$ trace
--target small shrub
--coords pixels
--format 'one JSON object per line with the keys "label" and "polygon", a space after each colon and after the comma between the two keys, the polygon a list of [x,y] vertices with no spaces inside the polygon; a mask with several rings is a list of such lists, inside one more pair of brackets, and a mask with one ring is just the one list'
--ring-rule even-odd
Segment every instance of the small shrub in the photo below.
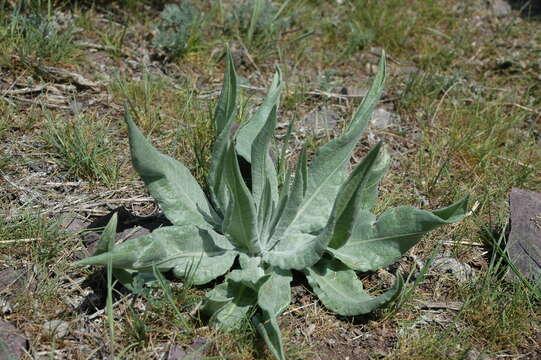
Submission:
{"label": "small shrub", "polygon": [[158,34],[153,41],[154,46],[162,49],[167,52],[169,56],[173,58],[182,56],[194,48],[198,40],[198,35],[197,26],[200,26],[199,22],[201,19],[200,13],[189,3],[183,2],[180,4],[167,4],[160,15],[161,21],[158,25]]}

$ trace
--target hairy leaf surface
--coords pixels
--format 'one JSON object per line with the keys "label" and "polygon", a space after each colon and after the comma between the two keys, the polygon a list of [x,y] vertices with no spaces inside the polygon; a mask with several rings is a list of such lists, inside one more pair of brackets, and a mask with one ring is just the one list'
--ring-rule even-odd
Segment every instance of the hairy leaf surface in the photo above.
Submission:
{"label": "hairy leaf surface", "polygon": [[382,294],[375,297],[371,296],[364,290],[361,282],[357,277],[354,271],[336,260],[331,260],[324,258],[314,266],[305,270],[309,282],[314,291],[325,306],[331,310],[341,315],[350,316],[366,314],[383,305],[392,300],[400,291],[402,287],[402,279],[399,277],[394,287]]}
{"label": "hairy leaf surface", "polygon": [[353,150],[357,144],[364,129],[368,123],[372,112],[381,95],[386,74],[384,57],[382,57],[377,74],[368,93],[354,116],[346,132],[338,138],[331,141],[317,150],[316,154],[308,170],[306,197],[290,225],[293,230],[307,233],[311,233],[321,230],[326,224],[330,215],[335,198],[346,176],[348,163]]}
{"label": "hairy leaf surface", "polygon": [[331,248],[327,250],[335,257],[339,259],[351,268],[360,271],[373,271],[388,266],[401,257],[422,238],[425,233],[439,226],[456,222],[460,220],[467,214],[467,197],[446,208],[438,210],[432,212],[404,206],[391,209],[385,212],[378,219],[368,211],[362,211],[358,217],[358,222],[354,228],[351,236],[344,245],[337,248]]}
{"label": "hairy leaf surface", "polygon": [[112,260],[113,267],[118,268],[148,271],[154,266],[161,271],[167,271],[172,269],[174,274],[179,277],[185,276],[189,271],[195,267],[196,271],[190,272],[194,284],[204,284],[225,273],[232,265],[237,253],[225,237],[211,230],[203,229],[193,226],[170,226],[157,229],[150,234],[127,241],[114,247],[112,251],[84,259],[77,263],[85,265],[107,264],[108,259]]}
{"label": "hairy leaf surface", "polygon": [[196,225],[204,227],[210,227],[206,220],[211,216],[211,209],[203,191],[195,179],[184,165],[178,161],[157,151],[146,139],[133,121],[130,114],[126,110],[125,117],[128,126],[130,145],[133,166],[144,182],[153,198],[157,201],[167,218],[175,225]]}

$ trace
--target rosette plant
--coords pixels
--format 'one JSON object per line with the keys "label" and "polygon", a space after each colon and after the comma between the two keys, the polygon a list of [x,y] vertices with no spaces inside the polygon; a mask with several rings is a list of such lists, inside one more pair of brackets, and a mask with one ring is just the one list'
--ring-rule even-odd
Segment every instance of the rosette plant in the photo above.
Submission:
{"label": "rosette plant", "polygon": [[[306,148],[301,152],[294,171],[278,174],[269,152],[273,138],[282,83],[281,75],[278,68],[264,101],[251,118],[232,135],[231,128],[236,119],[237,79],[232,60],[228,54],[224,83],[213,118],[216,134],[208,183],[208,197],[183,164],[157,151],[137,128],[128,111],[125,116],[128,127],[133,166],[144,181],[149,191],[173,225],[156,229],[151,234],[127,241],[82,260],[80,264],[107,264],[124,273],[147,272],[157,269],[162,272],[171,271],[179,279],[190,275],[194,284],[205,284],[222,276],[223,281],[207,292],[202,310],[210,317],[210,323],[220,328],[229,329],[239,326],[245,318],[250,318],[276,358],[285,359],[277,317],[290,305],[292,272],[306,277],[314,292],[327,308],[341,315],[356,315],[368,313],[392,300],[400,292],[403,282],[399,275],[393,287],[377,296],[369,295],[356,275],[356,271],[367,272],[383,268],[393,263],[421,239],[426,232],[444,224],[456,222],[464,217],[468,205],[465,198],[443,209],[428,211],[403,206],[391,209],[377,217],[370,212],[376,201],[379,181],[389,167],[389,157],[380,143],[350,172],[350,158],[381,94],[385,77],[385,63],[383,57],[370,90],[342,134],[317,150],[309,164]],[[239,159],[249,168],[248,174],[242,175]]]}

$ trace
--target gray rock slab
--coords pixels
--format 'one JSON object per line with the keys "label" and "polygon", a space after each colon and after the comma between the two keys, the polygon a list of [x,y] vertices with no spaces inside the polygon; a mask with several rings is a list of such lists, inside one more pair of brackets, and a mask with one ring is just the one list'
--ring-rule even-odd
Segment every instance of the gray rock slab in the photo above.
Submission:
{"label": "gray rock slab", "polygon": [[0,320],[0,360],[9,360],[21,359],[25,353],[28,348],[28,341],[22,332],[10,323],[4,320]]}
{"label": "gray rock slab", "polygon": [[[541,193],[537,192],[513,188],[510,194],[510,212],[511,228],[506,249],[510,260],[525,277],[536,281],[540,279],[541,275]],[[516,278],[515,274],[511,271],[509,274],[510,278]]]}

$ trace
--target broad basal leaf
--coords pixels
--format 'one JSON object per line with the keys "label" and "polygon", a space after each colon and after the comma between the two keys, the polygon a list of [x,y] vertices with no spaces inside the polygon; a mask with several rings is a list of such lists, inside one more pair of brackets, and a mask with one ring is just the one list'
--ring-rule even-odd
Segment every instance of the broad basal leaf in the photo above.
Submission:
{"label": "broad basal leaf", "polygon": [[210,324],[218,328],[225,329],[234,329],[240,327],[243,321],[247,319],[250,309],[256,302],[257,296],[255,291],[244,285],[236,282],[226,281],[207,293],[205,299],[202,309],[202,312],[210,316]]}
{"label": "broad basal leaf", "polygon": [[297,231],[311,233],[321,230],[326,224],[330,215],[333,203],[344,180],[347,172],[347,166],[353,150],[357,144],[364,129],[368,123],[374,107],[379,99],[383,90],[383,85],[385,78],[385,62],[383,56],[377,74],[368,93],[354,116],[346,132],[341,136],[318,149],[308,171],[307,187],[306,196],[296,216],[291,223],[291,228]]}
{"label": "broad basal leaf", "polygon": [[292,280],[292,276],[290,270],[283,270],[279,268],[272,268],[269,272],[270,276],[260,287],[258,293],[258,303],[259,307],[275,317],[280,315],[289,305],[291,301],[291,292],[290,283]]}
{"label": "broad basal leaf", "polygon": [[269,349],[276,359],[281,360],[285,360],[285,356],[283,346],[280,329],[276,320],[276,317],[270,314],[266,311],[262,311],[261,314],[255,314],[252,319],[255,326],[258,331],[265,341]]}
{"label": "broad basal leaf", "polygon": [[[271,142],[276,122],[276,116],[278,109],[278,104],[282,87],[282,81],[280,68],[276,68],[276,73],[267,95],[263,103],[249,121],[242,125],[237,132],[235,145],[237,153],[248,162],[252,164],[252,188],[256,205],[259,203],[265,183],[264,179],[269,180],[272,200],[276,203],[278,195],[278,183],[276,170],[272,158],[270,157],[269,146]],[[257,157],[252,160],[252,156]]]}
{"label": "broad basal leaf", "polygon": [[211,216],[211,209],[203,191],[189,171],[182,163],[157,151],[146,139],[134,123],[128,110],[126,108],[125,117],[128,126],[130,145],[133,166],[144,182],[153,198],[157,201],[167,218],[175,225],[196,225],[204,227],[210,227],[207,221]]}
{"label": "broad basal leaf", "polygon": [[257,135],[252,144],[251,155],[251,176],[252,184],[251,188],[256,207],[259,210],[263,195],[264,188],[268,182],[268,184],[272,201],[276,201],[278,196],[276,171],[268,171],[269,166],[275,167],[269,156],[270,145],[273,137],[274,130],[276,123],[276,107],[274,107],[270,113],[265,125],[261,129],[260,133]]}
{"label": "broad basal leaf", "polygon": [[271,249],[282,239],[285,232],[295,217],[304,198],[306,191],[307,165],[307,154],[306,147],[304,147],[301,152],[298,159],[295,179],[290,192],[288,193],[289,184],[284,184],[284,188],[280,197],[280,201],[278,205],[277,210],[271,221],[271,238],[267,245],[267,249]]}
{"label": "broad basal leaf", "polygon": [[225,155],[230,143],[230,129],[236,113],[236,99],[238,90],[237,85],[237,79],[231,55],[228,51],[226,70],[223,86],[214,115],[214,125],[216,133],[216,137],[212,152],[211,163],[208,182],[212,200],[218,212],[222,217],[228,202],[228,197],[224,174]]}
{"label": "broad basal leaf", "polygon": [[282,83],[281,72],[279,68],[276,68],[276,74],[275,74],[267,95],[263,103],[251,119],[239,128],[236,138],[236,149],[237,153],[251,163],[252,145],[256,137],[267,122],[272,111],[277,111],[279,98],[281,93]]}
{"label": "broad basal leaf", "polygon": [[400,292],[403,284],[403,280],[399,277],[394,287],[382,294],[375,297],[371,296],[364,290],[361,282],[357,277],[354,271],[349,269],[337,260],[331,260],[324,258],[314,266],[305,270],[305,273],[310,284],[314,291],[325,306],[329,309],[341,315],[350,316],[366,314],[394,299]]}
{"label": "broad basal leaf", "polygon": [[431,212],[410,207],[399,207],[386,211],[378,219],[368,211],[362,211],[358,216],[358,221],[350,237],[345,244],[336,248],[329,247],[328,251],[334,256],[353,269],[361,271],[372,271],[386,267],[394,262],[402,256],[421,239],[425,233],[441,225],[453,223],[460,220],[467,214],[467,197],[448,207]]}
{"label": "broad basal leaf", "polygon": [[224,221],[224,230],[227,234],[231,242],[239,248],[244,250],[251,254],[257,254],[261,249],[259,241],[259,235],[257,223],[257,214],[253,198],[242,177],[237,160],[234,147],[231,145],[225,157],[225,173],[226,179],[230,193],[230,198],[231,204],[228,210],[226,219]]}
{"label": "broad basal leaf", "polygon": [[203,229],[193,226],[170,226],[157,229],[150,234],[127,241],[114,247],[112,251],[84,259],[77,263],[81,265],[93,265],[100,264],[105,265],[110,258],[114,268],[118,268],[148,271],[154,266],[161,271],[173,270],[176,277],[193,276],[192,280],[194,284],[204,284],[223,274],[230,269],[237,254],[225,237],[211,230]]}
{"label": "broad basal leaf", "polygon": [[371,182],[374,167],[381,151],[381,142],[375,146],[350,175],[348,179],[342,186],[337,196],[328,222],[322,234],[327,233],[331,244],[343,244],[350,236],[357,219],[358,213],[362,208],[362,199],[367,186],[372,186]]}
{"label": "broad basal leaf", "polygon": [[388,170],[390,163],[390,157],[387,151],[383,148],[382,148],[375,162],[370,169],[365,183],[364,183],[357,196],[357,200],[360,209],[371,211],[377,200],[379,182]]}
{"label": "broad basal leaf", "polygon": [[247,255],[243,253],[239,253],[239,261],[241,265],[241,269],[232,270],[227,276],[227,281],[230,281],[243,284],[243,285],[247,286],[257,292],[262,284],[268,279],[269,275],[266,275],[265,272],[261,266],[261,257],[252,257]]}
{"label": "broad basal leaf", "polygon": [[[367,175],[376,159],[382,144],[378,144],[366,157],[360,165],[356,167],[346,182],[342,186],[335,199],[330,217],[324,229],[317,234],[311,234],[299,232],[294,228],[288,228],[280,238],[275,247],[264,255],[264,260],[274,266],[284,269],[291,269],[302,270],[316,263],[321,257],[330,241],[341,242],[349,237],[358,210],[357,195],[359,190],[367,179]],[[283,216],[287,216],[285,211]]]}

